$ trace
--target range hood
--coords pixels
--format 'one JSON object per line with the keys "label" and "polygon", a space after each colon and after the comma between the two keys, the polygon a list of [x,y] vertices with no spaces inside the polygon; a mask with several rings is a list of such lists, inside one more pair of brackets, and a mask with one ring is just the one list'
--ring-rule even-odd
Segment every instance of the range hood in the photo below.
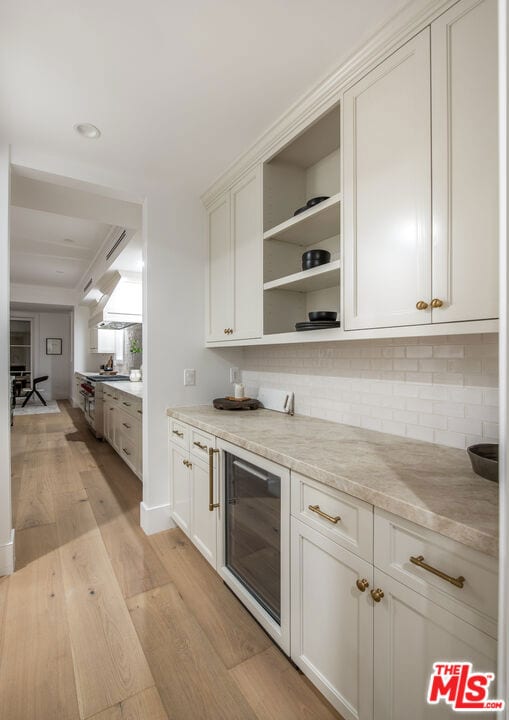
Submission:
{"label": "range hood", "polygon": [[142,322],[142,294],[141,273],[116,271],[109,275],[104,287],[102,297],[92,308],[89,323],[89,328],[110,329],[122,329]]}

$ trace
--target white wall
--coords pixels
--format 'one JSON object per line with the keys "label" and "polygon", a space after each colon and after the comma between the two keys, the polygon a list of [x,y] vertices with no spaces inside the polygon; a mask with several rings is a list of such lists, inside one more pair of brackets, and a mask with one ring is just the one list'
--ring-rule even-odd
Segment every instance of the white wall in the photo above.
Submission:
{"label": "white wall", "polygon": [[10,168],[9,147],[1,143],[0,148],[0,575],[8,574],[13,571],[14,563],[14,549],[11,507],[10,429],[10,386],[8,382],[9,376],[9,347],[10,301],[9,274],[10,261],[9,254],[9,208],[10,186]]}
{"label": "white wall", "polygon": [[45,304],[50,305],[73,306],[76,298],[76,292],[70,289],[12,283],[10,287],[11,295],[11,302],[17,302],[29,304]]}
{"label": "white wall", "polygon": [[[145,299],[143,332],[145,396],[144,419],[144,505],[142,509],[142,524],[148,533],[169,526],[168,439],[166,408],[175,405],[210,404],[213,398],[224,394],[229,388],[229,366],[238,363],[240,350],[222,351],[204,349],[204,266],[205,262],[204,211],[199,199],[185,194],[153,195],[147,197],[145,206],[146,216],[144,260],[144,293]],[[197,372],[197,383],[195,387],[183,387],[184,368],[194,368]]]}

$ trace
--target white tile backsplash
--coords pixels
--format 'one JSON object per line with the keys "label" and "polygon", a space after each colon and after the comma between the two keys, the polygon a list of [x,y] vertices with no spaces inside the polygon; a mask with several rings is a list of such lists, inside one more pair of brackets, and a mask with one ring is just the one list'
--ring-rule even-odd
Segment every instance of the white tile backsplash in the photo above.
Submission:
{"label": "white tile backsplash", "polygon": [[247,393],[253,394],[259,386],[288,388],[295,392],[295,409],[298,413],[459,448],[481,441],[498,441],[498,335],[490,334],[339,342],[335,343],[251,347],[244,349],[241,365],[243,382],[247,385]]}

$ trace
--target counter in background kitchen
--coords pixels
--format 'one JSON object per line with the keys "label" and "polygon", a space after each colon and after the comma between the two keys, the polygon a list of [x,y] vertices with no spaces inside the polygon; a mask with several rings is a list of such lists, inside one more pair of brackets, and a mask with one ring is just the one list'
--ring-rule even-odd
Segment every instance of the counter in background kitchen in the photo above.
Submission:
{"label": "counter in background kitchen", "polygon": [[481,478],[473,473],[466,452],[442,446],[299,415],[291,416],[266,410],[239,412],[220,411],[208,406],[167,409],[168,415],[300,473],[478,550],[496,556],[498,551],[498,484]]}
{"label": "counter in background kitchen", "polygon": [[124,381],[103,381],[102,385],[127,393],[143,400],[143,381],[136,382]]}

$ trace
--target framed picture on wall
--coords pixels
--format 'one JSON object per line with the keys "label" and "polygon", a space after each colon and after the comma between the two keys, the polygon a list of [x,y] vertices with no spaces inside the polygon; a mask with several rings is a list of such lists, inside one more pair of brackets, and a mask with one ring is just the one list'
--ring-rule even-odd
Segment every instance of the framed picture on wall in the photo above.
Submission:
{"label": "framed picture on wall", "polygon": [[62,355],[62,338],[46,338],[46,355]]}

